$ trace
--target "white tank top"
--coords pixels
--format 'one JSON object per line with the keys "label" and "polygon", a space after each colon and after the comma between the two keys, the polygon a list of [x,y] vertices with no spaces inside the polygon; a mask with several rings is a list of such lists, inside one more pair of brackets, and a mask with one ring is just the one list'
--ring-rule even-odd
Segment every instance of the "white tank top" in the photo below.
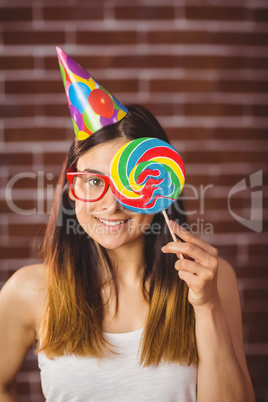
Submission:
{"label": "white tank top", "polygon": [[116,350],[121,353],[110,358],[103,358],[99,363],[95,358],[87,357],[65,356],[49,360],[42,351],[38,356],[38,362],[41,373],[41,382],[44,395],[47,402],[149,402],[191,402],[196,401],[196,387],[197,369],[195,365],[188,366],[175,363],[161,364],[157,366],[142,367],[139,363],[138,349],[142,333],[142,329],[131,332],[114,334],[105,332],[106,339],[116,346]]}

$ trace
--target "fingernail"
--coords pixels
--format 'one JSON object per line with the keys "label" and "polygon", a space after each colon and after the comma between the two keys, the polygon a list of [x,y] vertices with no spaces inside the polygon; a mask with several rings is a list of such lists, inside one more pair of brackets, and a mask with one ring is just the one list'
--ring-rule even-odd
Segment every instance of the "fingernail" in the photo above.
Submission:
{"label": "fingernail", "polygon": [[165,252],[165,247],[164,245],[161,249],[162,252]]}

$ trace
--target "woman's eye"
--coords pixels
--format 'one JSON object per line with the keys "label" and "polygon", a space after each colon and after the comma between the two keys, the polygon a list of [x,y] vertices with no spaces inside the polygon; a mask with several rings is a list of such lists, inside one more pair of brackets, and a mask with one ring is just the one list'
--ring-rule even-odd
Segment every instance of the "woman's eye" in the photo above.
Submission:
{"label": "woman's eye", "polygon": [[88,183],[93,186],[97,186],[95,187],[103,185],[103,180],[98,178],[92,178],[88,180]]}

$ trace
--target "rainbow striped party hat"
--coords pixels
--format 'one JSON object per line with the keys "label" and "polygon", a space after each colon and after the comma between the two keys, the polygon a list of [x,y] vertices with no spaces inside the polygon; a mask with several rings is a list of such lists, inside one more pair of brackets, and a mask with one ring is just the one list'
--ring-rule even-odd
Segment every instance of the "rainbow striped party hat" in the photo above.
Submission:
{"label": "rainbow striped party hat", "polygon": [[56,47],[59,64],[72,120],[76,137],[79,141],[87,138],[95,132],[105,126],[117,123],[128,113],[128,109],[123,105],[111,94],[104,88],[85,70],[59,47]]}

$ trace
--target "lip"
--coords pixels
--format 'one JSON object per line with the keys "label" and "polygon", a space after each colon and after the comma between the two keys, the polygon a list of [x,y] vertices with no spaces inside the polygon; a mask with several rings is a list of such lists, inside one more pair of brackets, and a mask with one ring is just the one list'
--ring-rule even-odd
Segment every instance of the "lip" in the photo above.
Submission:
{"label": "lip", "polygon": [[[106,230],[104,231],[109,231],[113,232],[114,231],[118,231],[122,229],[127,223],[129,219],[130,218],[120,219],[115,219],[99,218],[95,217],[96,221],[97,221],[99,226],[103,227]],[[114,222],[125,221],[116,225],[108,225],[101,221],[102,220],[108,222]]]}

